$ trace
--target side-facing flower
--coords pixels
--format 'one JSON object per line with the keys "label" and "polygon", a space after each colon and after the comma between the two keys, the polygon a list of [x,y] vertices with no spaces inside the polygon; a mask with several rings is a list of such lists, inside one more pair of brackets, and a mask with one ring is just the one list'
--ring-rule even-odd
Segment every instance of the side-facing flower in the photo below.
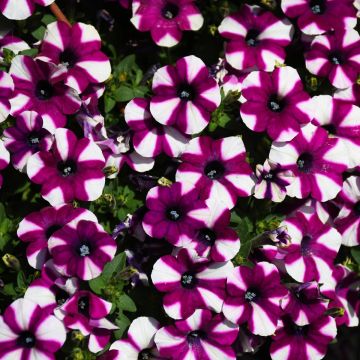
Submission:
{"label": "side-facing flower", "polygon": [[27,166],[27,173],[31,181],[42,186],[41,191],[41,195],[53,206],[70,202],[75,199],[83,201],[91,201],[95,200],[101,196],[105,183],[105,175],[102,170],[103,170],[105,163],[101,150],[95,143],[86,138],[78,140],[73,132],[63,128],[56,130],[54,135],[55,139],[50,152],[41,151],[31,156],[28,161]]}
{"label": "side-facing flower", "polygon": [[[6,168],[9,165],[10,161],[10,154],[6,148],[2,140],[0,140],[0,170],[2,170]],[[3,182],[3,178],[0,172],[0,189],[2,186]]]}
{"label": "side-facing flower", "polygon": [[144,157],[154,157],[162,153],[164,153],[171,157],[178,157],[184,151],[185,147],[189,140],[187,136],[183,134],[172,126],[164,126],[157,122],[152,116],[150,112],[150,101],[142,98],[135,98],[126,105],[125,110],[125,120],[133,133],[132,139],[132,143],[137,153]]}
{"label": "side-facing flower", "polygon": [[50,150],[53,140],[51,133],[43,127],[43,119],[34,111],[25,111],[16,117],[15,126],[7,128],[3,133],[4,137],[3,141],[6,147],[11,154],[11,161],[15,169],[25,172],[27,162],[31,155],[39,151],[46,151]]}
{"label": "side-facing flower", "polygon": [[208,259],[199,257],[195,251],[187,249],[181,249],[176,257],[171,255],[166,255],[160,258],[154,265],[151,277],[153,283],[158,290],[165,293],[163,300],[165,312],[171,317],[175,319],[183,319],[193,314],[196,309],[207,308],[217,313],[221,312],[222,307],[225,296],[225,288],[226,278],[233,267],[231,261],[219,263],[211,262]]}
{"label": "side-facing flower", "polygon": [[39,211],[28,214],[20,223],[17,232],[18,237],[24,242],[29,243],[26,252],[28,261],[31,266],[37,269],[41,269],[49,257],[48,246],[48,239],[58,230],[70,223],[75,223],[81,220],[87,220],[97,222],[97,218],[93,213],[86,209],[80,208],[75,208],[71,205],[62,205],[55,207],[45,207]]}
{"label": "side-facing flower", "polygon": [[153,40],[158,46],[170,47],[174,46],[180,42],[183,36],[182,31],[197,31],[202,27],[204,20],[199,10],[195,5],[193,0],[164,0],[160,1],[154,0],[139,0],[136,5],[133,5],[133,16],[131,20],[133,24],[139,31],[144,32],[150,31]]}
{"label": "side-facing flower", "polygon": [[269,160],[266,160],[263,166],[259,164],[256,166],[256,170],[257,182],[255,186],[254,193],[254,197],[258,199],[268,199],[274,202],[281,202],[285,199],[287,192],[286,187],[292,183],[294,175],[291,170],[286,170],[282,169],[280,165],[273,162]]}
{"label": "side-facing flower", "polygon": [[343,182],[342,173],[348,169],[348,155],[346,149],[341,140],[333,137],[329,137],[327,131],[310,123],[300,129],[299,133],[294,139],[289,142],[273,142],[270,153],[269,158],[272,161],[280,164],[283,169],[291,170],[294,174],[294,181],[287,188],[287,194],[292,197],[305,198],[310,195],[315,199],[322,202],[335,198],[342,188]]}
{"label": "side-facing flower", "polygon": [[306,64],[306,68],[312,73],[319,76],[328,78],[333,86],[340,89],[348,88],[356,82],[360,68],[360,37],[356,30],[350,29],[345,31],[338,31],[333,34],[318,36],[312,41],[310,49],[305,55]]}
{"label": "side-facing flower", "polygon": [[52,63],[35,60],[28,56],[18,55],[12,61],[9,72],[13,79],[14,83],[14,96],[10,99],[11,109],[11,115],[16,116],[27,110],[35,110],[43,119],[45,128],[52,133],[56,128],[63,127],[66,123],[66,116],[75,113],[80,109],[81,101],[75,90],[65,85],[64,82],[66,75],[66,68],[63,66],[57,66]]}
{"label": "side-facing flower", "polygon": [[21,298],[15,301],[6,308],[2,316],[0,316],[0,359],[44,359],[55,360],[55,353],[64,345],[66,338],[66,331],[63,323],[54,316],[44,312],[40,306],[29,300]]}
{"label": "side-facing flower", "polygon": [[40,52],[38,56],[41,60],[64,65],[67,69],[66,77],[64,80],[66,85],[77,90],[80,93],[84,91],[90,83],[101,83],[107,80],[111,73],[111,68],[109,59],[101,50],[101,38],[94,26],[82,23],[76,23],[71,26],[61,21],[57,21],[48,25],[44,38],[41,44]]}
{"label": "side-facing flower", "polygon": [[218,29],[221,36],[228,40],[225,52],[226,59],[231,66],[238,70],[243,70],[256,69],[268,71],[272,71],[277,63],[283,64],[286,56],[285,47],[290,44],[293,33],[293,27],[289,21],[280,19],[275,16],[270,12],[264,10],[257,6],[244,5],[239,12],[229,15],[223,20]]}
{"label": "side-facing flower", "polygon": [[36,5],[48,6],[56,0],[18,0],[15,2],[12,0],[0,0],[0,10],[3,15],[8,18],[12,20],[23,20],[31,16],[35,9]]}
{"label": "side-facing flower", "polygon": [[180,59],[176,62],[176,66],[169,65],[161,68],[154,74],[152,89],[154,93],[150,103],[150,110],[155,120],[164,125],[172,125],[185,134],[196,134],[203,130],[209,122],[211,113],[219,106],[221,99],[219,86],[213,78],[209,77],[209,71],[201,59],[192,55]]}
{"label": "side-facing flower", "polygon": [[175,182],[170,187],[164,186],[158,186],[151,189],[148,193],[146,199],[146,204],[148,211],[145,215],[142,222],[145,233],[150,236],[159,239],[164,238],[175,246],[183,246],[190,242],[198,230],[206,226],[205,222],[208,215],[208,209],[204,201],[199,200],[199,194],[198,190],[187,183]]}
{"label": "side-facing flower", "polygon": [[248,75],[243,82],[242,87],[242,94],[240,112],[242,120],[249,129],[258,132],[266,131],[273,140],[280,141],[288,141],[293,139],[300,131],[300,125],[310,122],[312,118],[310,103],[310,97],[304,90],[300,77],[294,68],[288,66],[276,68],[272,73],[260,72],[253,72]]}
{"label": "side-facing flower", "polygon": [[106,263],[111,261],[115,255],[117,247],[114,239],[108,234],[104,230],[101,225],[96,222],[85,220],[80,220],[79,222],[66,225],[56,232],[49,238],[48,243],[49,251],[53,259],[55,268],[62,274],[66,276],[76,276],[83,280],[90,280],[100,275]]}
{"label": "side-facing flower", "polygon": [[234,207],[239,196],[243,197],[250,196],[253,190],[254,184],[253,172],[246,160],[246,150],[241,137],[235,136],[214,140],[210,137],[206,136],[200,136],[191,140],[185,150],[181,158],[183,162],[178,168],[176,175],[176,181],[189,182],[200,191],[200,197],[205,200],[210,198],[215,201],[223,203],[230,209]]}
{"label": "side-facing flower", "polygon": [[0,123],[6,120],[10,112],[11,108],[10,102],[9,100],[11,97],[13,93],[14,89],[14,84],[12,78],[9,74],[4,71],[0,70]]}
{"label": "side-facing flower", "polygon": [[168,359],[178,360],[182,359],[235,360],[236,358],[234,351],[231,347],[238,334],[238,326],[225,319],[220,314],[214,315],[208,310],[198,309],[189,317],[183,320],[176,321],[174,325],[165,326],[158,331],[155,336],[155,342],[159,350],[160,355]]}
{"label": "side-facing flower", "polygon": [[225,317],[234,323],[241,324],[247,323],[250,331],[257,335],[265,336],[272,335],[275,331],[281,312],[280,301],[287,293],[287,289],[280,284],[280,275],[275,265],[265,262],[259,262],[252,268],[245,266],[235,267],[229,274],[227,280],[227,295],[222,310]]}

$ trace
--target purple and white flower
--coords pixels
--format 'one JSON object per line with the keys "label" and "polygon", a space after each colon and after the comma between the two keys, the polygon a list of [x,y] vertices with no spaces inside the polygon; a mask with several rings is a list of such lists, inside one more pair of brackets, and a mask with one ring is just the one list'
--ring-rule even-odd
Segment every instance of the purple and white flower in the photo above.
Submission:
{"label": "purple and white flower", "polygon": [[164,126],[157,122],[152,116],[150,112],[150,101],[142,98],[135,98],[126,105],[125,110],[125,120],[133,133],[132,139],[132,143],[136,152],[144,157],[154,157],[162,153],[164,153],[171,157],[178,157],[184,151],[185,147],[189,140],[187,136],[183,134],[172,126]]}
{"label": "purple and white flower", "polygon": [[223,20],[218,29],[221,36],[228,40],[225,51],[226,60],[232,67],[238,70],[247,70],[256,69],[268,71],[272,71],[277,63],[283,64],[286,56],[285,47],[290,44],[293,34],[293,27],[287,19],[280,19],[273,15],[270,11],[266,11],[257,6],[244,5],[239,12],[229,15]]}
{"label": "purple and white flower", "polygon": [[74,224],[69,224],[64,226],[50,237],[48,241],[48,245],[49,251],[53,259],[54,266],[58,272],[66,276],[75,276],[83,280],[90,280],[100,275],[106,263],[111,261],[115,255],[117,248],[115,240],[108,234],[104,230],[101,225],[95,222],[86,220],[81,220]]}
{"label": "purple and white flower", "polygon": [[356,82],[360,68],[360,37],[356,30],[350,29],[349,30],[336,32],[328,35],[318,36],[312,41],[310,49],[305,55],[306,67],[311,73],[323,77],[327,77],[333,86],[339,89],[347,88],[351,86]]}
{"label": "purple and white flower", "polygon": [[290,18],[297,18],[297,24],[302,32],[308,35],[319,35],[334,29],[337,30],[347,28],[354,28],[357,22],[356,15],[356,11],[352,4],[354,0],[344,0],[340,2],[336,0],[281,0],[281,7],[285,14]]}
{"label": "purple and white flower", "polygon": [[38,305],[30,300],[21,298],[15,301],[6,308],[2,316],[0,316],[0,358],[4,360],[18,359],[27,360],[38,359],[55,360],[55,353],[64,345],[66,338],[66,331],[63,323],[54,316],[47,313]]}
{"label": "purple and white flower", "polygon": [[163,303],[165,311],[169,316],[175,319],[183,319],[193,314],[195,310],[203,308],[209,309],[217,313],[221,312],[223,303],[225,298],[225,287],[226,279],[233,266],[230,261],[218,263],[212,262],[205,258],[199,257],[195,251],[187,249],[181,249],[176,257],[171,255],[166,255],[160,258],[154,265],[151,276],[154,286],[161,292],[165,293],[163,299]]}
{"label": "purple and white flower", "polygon": [[53,3],[56,0],[18,0],[14,2],[13,0],[0,0],[0,10],[3,15],[8,18],[12,20],[23,20],[31,16],[35,9],[36,5],[47,6]]}
{"label": "purple and white flower", "polygon": [[181,158],[183,162],[178,168],[175,176],[177,181],[190,183],[200,191],[200,197],[205,200],[210,198],[215,201],[222,203],[230,209],[234,207],[238,197],[246,197],[252,194],[254,186],[254,179],[252,170],[246,160],[246,150],[241,137],[235,136],[214,140],[210,137],[206,136],[201,136],[191,140]]}
{"label": "purple and white flower", "polygon": [[286,66],[277,68],[271,73],[261,72],[251,72],[245,79],[242,84],[242,104],[240,108],[241,117],[246,126],[250,129],[257,132],[266,131],[273,140],[280,141],[287,141],[291,140],[299,133],[301,125],[310,122],[312,118],[310,103],[310,97],[304,90],[300,77],[294,68]]}
{"label": "purple and white flower", "polygon": [[65,85],[64,81],[66,77],[66,68],[63,66],[57,66],[51,63],[33,59],[28,56],[18,55],[12,61],[9,72],[13,79],[15,88],[13,97],[10,98],[11,110],[11,116],[17,116],[27,110],[32,110],[37,112],[43,119],[45,128],[52,132],[57,128],[65,126],[67,115],[76,113],[80,109],[81,101],[75,90]]}
{"label": "purple and white flower", "polygon": [[342,173],[348,169],[348,154],[341,140],[333,137],[329,137],[327,131],[310,123],[300,129],[299,133],[294,139],[289,142],[273,142],[270,153],[269,158],[272,161],[279,164],[283,169],[290,170],[294,173],[294,181],[287,188],[287,194],[292,197],[301,198],[305,198],[310,195],[315,199],[322,202],[335,198],[342,188],[343,182]]}
{"label": "purple and white flower", "polygon": [[50,256],[48,250],[48,240],[54,233],[65,225],[75,223],[81,220],[87,220],[97,222],[97,218],[93,213],[86,209],[80,208],[75,208],[71,205],[61,205],[63,206],[51,207],[46,207],[36,212],[31,213],[24,218],[20,223],[17,232],[18,237],[24,242],[29,243],[26,252],[28,261],[31,266],[37,269],[41,269]]}
{"label": "purple and white flower", "polygon": [[91,82],[97,84],[107,80],[111,73],[111,66],[108,58],[101,50],[101,38],[94,26],[81,23],[76,23],[70,27],[65,22],[57,21],[48,25],[41,47],[38,58],[44,61],[56,64],[61,64],[66,67],[67,71],[64,81],[66,85],[77,90],[81,94]]}
{"label": "purple and white flower", "polygon": [[28,161],[27,166],[27,173],[31,181],[42,186],[41,191],[41,195],[53,206],[70,202],[76,199],[83,201],[93,201],[101,196],[105,183],[105,175],[102,170],[103,170],[105,163],[101,150],[95,143],[86,138],[78,140],[73,132],[69,130],[61,128],[56,130],[54,135],[55,139],[50,152],[41,151],[31,156]]}
{"label": "purple and white flower", "polygon": [[144,32],[150,31],[153,40],[158,46],[171,47],[177,45],[181,40],[183,35],[182,31],[197,31],[202,27],[204,20],[199,10],[196,6],[194,0],[139,0],[133,7],[133,16],[131,20],[133,24],[139,31]]}
{"label": "purple and white flower", "polygon": [[167,359],[172,359],[176,360],[180,359],[209,360],[235,360],[236,358],[234,351],[231,346],[234,342],[238,334],[238,326],[225,319],[220,314],[214,315],[209,310],[197,309],[191,316],[183,320],[176,321],[174,325],[165,326],[158,331],[155,336],[155,343],[159,350],[160,355]]}
{"label": "purple and white flower", "polygon": [[155,120],[164,125],[172,125],[185,134],[195,134],[200,132],[206,127],[210,120],[211,112],[215,111],[221,101],[220,90],[218,85],[215,80],[209,76],[209,71],[201,59],[192,55],[180,59],[176,62],[176,66],[169,65],[161,68],[154,74],[152,89],[154,93],[150,103],[150,110]]}
{"label": "purple and white flower", "polygon": [[[10,154],[6,148],[2,140],[0,140],[0,171],[4,169],[9,165],[10,161]],[[0,172],[0,189],[2,186],[3,182],[3,178]]]}
{"label": "purple and white flower", "polygon": [[9,74],[4,71],[0,70],[0,123],[5,121],[10,113],[11,107],[9,99],[10,99],[13,93],[14,89],[14,84],[12,78]]}
{"label": "purple and white flower", "polygon": [[270,349],[270,353],[272,360],[300,360],[304,359],[319,360],[325,356],[328,344],[336,337],[337,331],[335,320],[329,316],[322,316],[309,324],[304,326],[299,326],[294,323],[289,316],[284,316],[280,322],[277,330],[275,334],[272,338],[272,343]]}
{"label": "purple and white flower", "polygon": [[158,186],[151,189],[148,193],[146,199],[146,204],[148,211],[145,215],[142,223],[145,233],[150,236],[159,239],[164,238],[175,246],[183,246],[189,243],[195,236],[197,231],[202,228],[206,227],[206,221],[208,214],[208,209],[204,201],[199,200],[199,194],[198,190],[187,183],[175,182],[170,187],[164,186]]}
{"label": "purple and white flower", "polygon": [[26,165],[30,156],[39,151],[49,151],[53,142],[53,138],[50,132],[43,127],[43,119],[34,111],[25,111],[16,117],[16,121],[15,126],[7,128],[3,133],[4,137],[3,141],[6,147],[11,154],[11,161],[15,169],[19,170],[23,172],[26,170]]}
{"label": "purple and white flower", "polygon": [[24,41],[16,36],[12,35],[12,31],[11,29],[9,30],[0,30],[0,60],[2,60],[4,55],[4,49],[7,49],[11,51],[16,55],[21,51],[27,50],[30,49],[29,45]]}
{"label": "purple and white flower", "polygon": [[274,202],[281,202],[285,199],[287,192],[286,187],[290,185],[293,180],[294,175],[291,170],[286,170],[282,169],[280,165],[272,162],[270,160],[266,160],[264,165],[257,164],[256,169],[257,182],[254,189],[254,197],[258,199],[268,199]]}
{"label": "purple and white flower", "polygon": [[225,317],[233,323],[242,324],[247,323],[250,331],[254,334],[264,336],[272,335],[275,331],[281,312],[280,301],[287,293],[287,289],[280,284],[280,275],[275,265],[265,262],[259,262],[252,268],[245,266],[240,266],[233,269],[229,274],[227,280],[227,296],[224,303],[222,311]]}

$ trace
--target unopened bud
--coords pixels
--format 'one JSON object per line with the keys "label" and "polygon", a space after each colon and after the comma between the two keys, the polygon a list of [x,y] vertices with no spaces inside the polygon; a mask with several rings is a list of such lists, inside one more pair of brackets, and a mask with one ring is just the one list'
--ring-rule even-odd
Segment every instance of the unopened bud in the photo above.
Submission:
{"label": "unopened bud", "polygon": [[18,271],[21,269],[21,265],[18,259],[13,255],[6,253],[2,258],[3,261],[6,266],[16,271]]}

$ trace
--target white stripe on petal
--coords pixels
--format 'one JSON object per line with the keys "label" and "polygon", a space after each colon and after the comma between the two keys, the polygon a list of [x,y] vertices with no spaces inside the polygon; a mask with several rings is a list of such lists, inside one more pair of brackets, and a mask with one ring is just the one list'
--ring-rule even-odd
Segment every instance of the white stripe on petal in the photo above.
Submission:
{"label": "white stripe on petal", "polygon": [[275,332],[277,324],[272,323],[271,319],[268,316],[261,306],[260,306],[255,302],[251,303],[253,311],[252,316],[253,325],[254,327],[252,330],[253,333],[257,335],[266,336],[272,335]]}

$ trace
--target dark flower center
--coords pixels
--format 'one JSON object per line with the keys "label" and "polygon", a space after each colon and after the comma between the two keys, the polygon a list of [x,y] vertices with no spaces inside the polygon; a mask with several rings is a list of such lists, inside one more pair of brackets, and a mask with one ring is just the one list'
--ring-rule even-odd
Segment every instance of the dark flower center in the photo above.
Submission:
{"label": "dark flower center", "polygon": [[297,160],[297,166],[299,171],[301,172],[308,173],[311,171],[313,163],[313,157],[310,153],[304,152],[306,153],[301,154]]}
{"label": "dark flower center", "polygon": [[46,228],[45,235],[48,240],[57,230],[58,230],[62,228],[62,226],[55,224],[51,226],[47,229]]}
{"label": "dark flower center", "polygon": [[179,208],[173,207],[171,208],[169,208],[166,213],[167,218],[172,221],[177,221],[181,219],[182,215],[182,214]]}
{"label": "dark flower center", "polygon": [[153,359],[153,357],[151,349],[144,349],[139,353],[138,358],[138,360],[149,360]]}
{"label": "dark flower center", "polygon": [[29,331],[24,331],[20,333],[18,338],[17,341],[17,345],[21,347],[28,348],[32,348],[34,347],[36,343],[36,339],[34,335]]}
{"label": "dark flower center", "polygon": [[54,90],[52,86],[48,81],[44,80],[40,80],[37,84],[36,86],[35,93],[36,97],[40,100],[48,100],[53,96],[54,92]]}
{"label": "dark flower center", "polygon": [[77,168],[76,163],[72,160],[66,160],[68,161],[58,163],[58,165],[57,167],[59,171],[63,177],[67,177],[75,173]]}
{"label": "dark flower center", "polygon": [[253,288],[249,288],[246,292],[244,298],[245,296],[245,300],[250,303],[250,302],[254,302],[258,299],[259,295],[259,294],[258,290]]}
{"label": "dark flower center", "polygon": [[216,239],[216,234],[213,230],[206,228],[202,228],[198,233],[198,237],[197,235],[198,240],[207,245],[212,245],[215,243]]}
{"label": "dark flower center", "polygon": [[258,45],[259,42],[258,37],[260,33],[257,29],[250,29],[247,33],[246,37],[245,38],[245,42],[246,42],[248,46],[254,47]]}
{"label": "dark flower center", "polygon": [[192,331],[187,334],[187,342],[191,345],[193,345],[199,342],[199,340],[204,339],[206,338],[206,334],[204,331],[200,330],[194,330],[196,331]]}
{"label": "dark flower center", "polygon": [[37,149],[39,148],[40,142],[42,138],[42,137],[39,133],[35,132],[30,132],[28,136],[27,137],[27,143],[30,148]]}
{"label": "dark flower center", "polygon": [[60,288],[58,288],[56,292],[55,299],[56,297],[56,303],[60,306],[64,304],[67,300],[69,298],[69,294],[64,290]]}
{"label": "dark flower center", "polygon": [[312,249],[311,245],[312,241],[312,237],[310,235],[306,235],[302,238],[301,245],[301,251],[303,256],[308,256],[312,255]]}
{"label": "dark flower center", "polygon": [[206,176],[212,180],[216,180],[221,178],[224,174],[225,172],[225,168],[223,164],[219,161],[217,160],[216,160],[209,162],[205,167],[204,172]]}
{"label": "dark flower center", "polygon": [[340,65],[344,63],[344,58],[342,54],[340,52],[336,51],[335,52],[331,52],[328,57],[329,61],[333,64],[336,65]]}
{"label": "dark flower center", "polygon": [[273,180],[276,176],[276,175],[274,171],[270,171],[270,172],[265,174],[264,176],[263,174],[263,179],[269,182],[273,181]]}
{"label": "dark flower center", "polygon": [[82,257],[84,257],[90,255],[91,251],[91,247],[89,243],[85,241],[80,244],[77,250],[79,255]]}
{"label": "dark flower center", "polygon": [[72,68],[78,61],[78,57],[75,52],[75,51],[69,48],[67,48],[60,54],[59,61],[68,68]]}
{"label": "dark flower center", "polygon": [[182,287],[189,289],[193,288],[196,285],[197,281],[196,277],[193,273],[189,272],[187,272],[183,274],[182,273],[181,282]]}
{"label": "dark flower center", "polygon": [[164,18],[170,20],[174,19],[178,14],[179,12],[179,6],[174,3],[168,2],[162,9],[161,13]]}
{"label": "dark flower center", "polygon": [[280,112],[284,109],[285,105],[285,101],[283,99],[279,99],[277,95],[271,95],[268,101],[267,105],[270,110],[274,112]]}
{"label": "dark flower center", "polygon": [[337,131],[336,127],[334,126],[336,125],[330,124],[326,125],[325,125],[322,127],[330,133],[328,134],[332,134],[335,135]]}
{"label": "dark flower center", "polygon": [[322,14],[325,12],[326,8],[326,0],[311,0],[310,3],[310,7],[312,12],[317,15]]}
{"label": "dark flower center", "polygon": [[360,216],[360,201],[359,201],[354,205],[353,209],[354,213],[358,216]]}
{"label": "dark flower center", "polygon": [[184,101],[190,101],[194,100],[195,96],[195,92],[193,87],[192,86],[188,84],[184,84],[179,87],[177,91],[177,94],[180,99]]}
{"label": "dark flower center", "polygon": [[88,296],[83,296],[78,299],[78,312],[83,315],[87,317],[89,317],[89,306],[90,308],[89,300]]}
{"label": "dark flower center", "polygon": [[308,331],[308,325],[303,326],[299,326],[294,323],[292,325],[292,330],[294,334],[294,335],[299,336],[306,336],[306,335]]}

